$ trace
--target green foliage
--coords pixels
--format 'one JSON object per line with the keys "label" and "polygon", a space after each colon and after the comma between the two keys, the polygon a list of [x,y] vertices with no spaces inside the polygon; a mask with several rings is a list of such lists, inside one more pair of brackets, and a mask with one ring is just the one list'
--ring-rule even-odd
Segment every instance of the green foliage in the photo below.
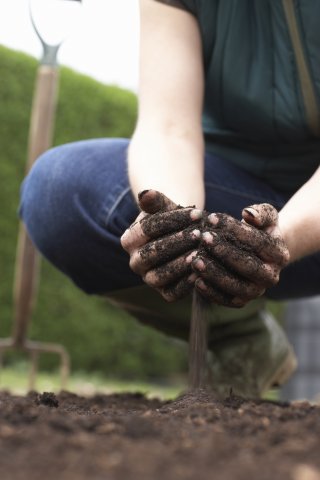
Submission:
{"label": "green foliage", "polygon": [[[136,379],[132,380],[109,379],[104,375],[99,372],[85,372],[78,370],[70,375],[68,382],[68,390],[79,395],[90,396],[98,394],[105,394],[127,392],[141,392],[149,398],[160,398],[164,400],[170,400],[174,399],[186,389],[186,384],[182,381],[178,379],[171,383],[153,383],[140,381]],[[29,366],[27,362],[15,362],[14,365],[4,367],[1,371],[1,388],[9,389],[12,394],[19,395],[27,395],[29,388],[28,384],[29,370]],[[58,393],[61,389],[61,382],[60,371],[38,371],[35,387],[37,391],[42,392],[46,391]]]}
{"label": "green foliage", "polygon": [[[138,324],[128,316],[108,304],[105,300],[84,295],[66,278],[43,260],[39,296],[29,335],[34,339],[63,343],[70,352],[74,369],[99,370],[111,376],[150,378],[168,375],[185,370],[185,351],[174,344],[166,337]],[[8,336],[11,330],[12,316],[12,289],[18,222],[17,214],[19,193],[19,186],[24,176],[29,122],[33,89],[38,64],[36,60],[23,54],[0,47],[0,177],[1,181],[0,198],[1,211],[0,220],[0,264],[1,268],[0,297],[0,337]],[[114,87],[106,86],[66,68],[61,68],[59,97],[54,145],[92,137],[131,137],[136,117],[136,99],[133,93]],[[44,356],[44,367],[53,367],[57,360],[49,356]]]}

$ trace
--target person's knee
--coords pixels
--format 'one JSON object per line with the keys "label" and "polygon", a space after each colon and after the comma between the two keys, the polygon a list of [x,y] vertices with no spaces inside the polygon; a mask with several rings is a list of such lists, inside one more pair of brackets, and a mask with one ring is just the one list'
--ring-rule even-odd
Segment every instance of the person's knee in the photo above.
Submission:
{"label": "person's knee", "polygon": [[71,188],[70,183],[71,175],[68,168],[64,168],[61,162],[56,162],[57,152],[61,147],[52,149],[40,156],[27,176],[24,180],[21,189],[21,196],[19,213],[33,242],[44,255],[50,258],[50,249],[55,242],[58,234],[64,222],[70,214],[70,209],[71,205],[70,200]]}
{"label": "person's knee", "polygon": [[32,240],[41,253],[52,263],[71,278],[81,288],[88,292],[106,292],[111,288],[106,279],[115,284],[114,288],[120,288],[123,284],[120,278],[115,281],[117,265],[127,265],[127,258],[120,244],[120,236],[135,218],[138,212],[127,181],[124,156],[125,142],[89,141],[65,145],[48,151],[39,158],[22,185],[20,213]]}

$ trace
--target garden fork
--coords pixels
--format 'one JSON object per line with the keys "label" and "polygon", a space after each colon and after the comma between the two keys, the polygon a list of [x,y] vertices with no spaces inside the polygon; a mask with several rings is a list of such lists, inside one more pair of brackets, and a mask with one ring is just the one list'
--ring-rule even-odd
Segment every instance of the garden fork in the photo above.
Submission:
{"label": "garden fork", "polygon": [[[66,33],[67,20],[74,21],[74,16],[82,0],[30,0],[30,13],[33,26],[42,44],[43,50],[43,55],[38,69],[31,115],[29,135],[29,142],[26,171],[28,173],[36,159],[52,145],[52,138],[56,107],[58,79],[57,53]],[[12,348],[30,353],[31,367],[29,379],[29,389],[34,390],[38,364],[39,354],[43,352],[54,353],[60,356],[61,362],[61,387],[65,389],[70,369],[70,362],[68,353],[62,345],[56,344],[31,341],[27,339],[27,333],[37,292],[39,273],[40,259],[22,223],[20,223],[16,260],[14,287],[14,312],[12,338],[0,339],[0,367],[2,366],[4,353]],[[56,29],[52,28],[53,22],[57,22]]]}

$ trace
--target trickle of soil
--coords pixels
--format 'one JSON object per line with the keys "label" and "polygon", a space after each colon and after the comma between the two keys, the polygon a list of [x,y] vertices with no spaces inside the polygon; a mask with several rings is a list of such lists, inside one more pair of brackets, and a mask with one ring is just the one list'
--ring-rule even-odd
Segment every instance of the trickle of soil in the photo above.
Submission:
{"label": "trickle of soil", "polygon": [[25,397],[16,397],[4,392],[0,393],[0,480],[81,480],[85,479],[96,480],[205,480],[209,479],[230,480],[318,480],[320,476],[320,407],[304,402],[290,404],[261,401],[250,401],[232,396],[223,402],[218,401],[208,392],[201,390],[181,396],[172,402],[146,399],[142,394],[131,394],[97,395],[91,398],[84,398],[65,392],[53,397],[59,403],[54,408],[35,392]]}
{"label": "trickle of soil", "polygon": [[208,302],[195,290],[193,291],[192,306],[192,312],[190,325],[189,348],[189,385],[193,391],[194,390],[206,386],[207,357],[208,341],[207,329],[208,331],[208,323],[210,312]]}

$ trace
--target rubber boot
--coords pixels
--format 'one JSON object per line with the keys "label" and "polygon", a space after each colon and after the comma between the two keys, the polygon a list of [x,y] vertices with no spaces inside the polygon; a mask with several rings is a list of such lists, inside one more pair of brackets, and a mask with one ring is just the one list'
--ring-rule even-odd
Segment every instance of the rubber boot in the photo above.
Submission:
{"label": "rubber boot", "polygon": [[[208,382],[219,397],[226,397],[232,393],[241,396],[252,398],[261,397],[264,393],[272,388],[278,387],[287,381],[295,369],[297,364],[295,356],[284,331],[272,315],[263,307],[256,312],[252,311],[237,320],[227,318],[216,320],[216,324],[209,327],[209,338],[208,345],[210,353],[208,357]],[[256,302],[258,307],[260,302]]]}
{"label": "rubber boot", "polygon": [[[244,307],[240,309],[235,309],[223,307],[212,304],[210,308],[212,312],[208,328],[208,383],[219,396],[229,396],[231,388],[234,394],[252,398],[260,397],[264,392],[275,386],[280,386],[290,377],[296,366],[296,358],[283,330],[273,316],[265,310],[265,299],[260,298],[250,302]],[[106,296],[110,302],[124,309],[141,322],[153,327],[166,334],[188,341],[191,310],[191,296],[176,302],[168,303],[155,291],[147,286],[141,286],[109,293]]]}

